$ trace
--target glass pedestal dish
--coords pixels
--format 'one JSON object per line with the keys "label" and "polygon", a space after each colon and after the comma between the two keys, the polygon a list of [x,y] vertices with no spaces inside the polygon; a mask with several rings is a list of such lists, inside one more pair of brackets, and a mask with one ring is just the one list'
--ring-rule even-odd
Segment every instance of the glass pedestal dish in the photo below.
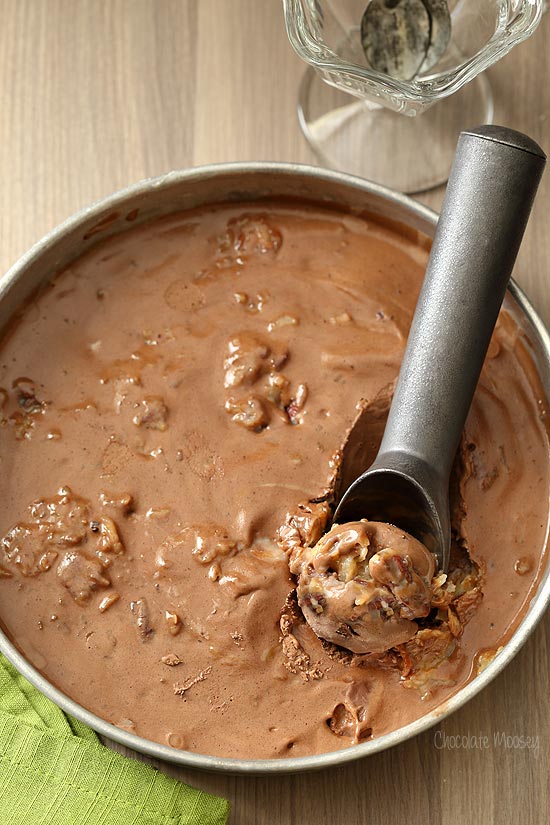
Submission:
{"label": "glass pedestal dish", "polygon": [[292,46],[308,66],[299,88],[298,115],[303,133],[322,164],[358,175],[408,193],[424,191],[446,182],[459,132],[465,128],[493,121],[493,102],[491,89],[484,71],[532,33],[540,21],[544,5],[543,0],[450,0],[451,40],[440,61],[425,73],[421,70],[412,80],[400,80],[371,69],[364,56],[360,36],[361,17],[367,5],[366,0],[283,0],[287,31]]}

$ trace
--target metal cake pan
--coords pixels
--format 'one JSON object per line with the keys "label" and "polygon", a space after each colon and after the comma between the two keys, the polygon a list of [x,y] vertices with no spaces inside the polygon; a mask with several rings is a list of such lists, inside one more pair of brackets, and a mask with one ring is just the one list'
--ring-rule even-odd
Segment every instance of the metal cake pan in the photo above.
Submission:
{"label": "metal cake pan", "polygon": [[[10,319],[39,286],[101,240],[144,222],[175,212],[211,203],[255,200],[271,196],[298,198],[362,213],[368,212],[432,237],[437,223],[436,213],[407,197],[362,179],[339,173],[302,165],[257,162],[213,165],[167,174],[158,178],[144,180],[104,199],[71,217],[33,246],[0,281],[0,330],[5,328]],[[239,774],[283,774],[315,770],[341,765],[397,745],[438,723],[462,706],[493,680],[518,652],[542,616],[550,600],[550,574],[547,563],[530,603],[515,631],[494,659],[480,674],[431,712],[411,724],[367,742],[343,750],[307,757],[266,760],[222,758],[173,749],[123,730],[93,714],[59,690],[24,658],[5,633],[0,630],[0,650],[30,682],[65,711],[87,724],[100,734],[151,757],[198,769]],[[550,337],[535,311],[517,284],[511,282],[504,304],[524,332],[546,396],[550,396]]]}

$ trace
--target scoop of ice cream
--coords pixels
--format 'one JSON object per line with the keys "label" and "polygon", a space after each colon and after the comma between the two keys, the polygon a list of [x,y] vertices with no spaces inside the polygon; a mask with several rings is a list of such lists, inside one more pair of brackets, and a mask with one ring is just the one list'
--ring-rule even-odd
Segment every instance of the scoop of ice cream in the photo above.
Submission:
{"label": "scoop of ice cream", "polygon": [[307,621],[318,636],[359,654],[381,652],[408,641],[419,630],[415,619],[426,616],[430,612],[431,582],[435,567],[434,558],[424,545],[400,529],[388,524],[363,521],[335,525],[312,546],[295,548],[290,561],[291,571],[298,576],[297,594],[299,604]]}

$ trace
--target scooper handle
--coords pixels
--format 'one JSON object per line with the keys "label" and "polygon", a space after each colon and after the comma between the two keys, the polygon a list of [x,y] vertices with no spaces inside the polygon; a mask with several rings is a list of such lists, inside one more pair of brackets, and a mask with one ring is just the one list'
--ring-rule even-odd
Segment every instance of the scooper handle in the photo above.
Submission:
{"label": "scooper handle", "polygon": [[544,168],[546,156],[537,143],[521,133],[503,127],[483,126],[461,134],[434,240],[427,272],[419,298],[382,443],[375,464],[391,464],[391,454],[410,454],[430,466],[445,489],[468,411],[521,242],[538,185]]}

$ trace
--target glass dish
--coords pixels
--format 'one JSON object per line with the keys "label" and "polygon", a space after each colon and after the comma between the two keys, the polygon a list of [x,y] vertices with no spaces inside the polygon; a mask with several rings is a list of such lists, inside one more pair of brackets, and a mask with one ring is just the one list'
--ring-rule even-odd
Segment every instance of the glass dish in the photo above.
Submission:
{"label": "glass dish", "polygon": [[[374,70],[368,65],[361,46],[360,21],[368,0],[283,0],[288,37],[297,54],[310,66],[300,86],[298,108],[301,126],[308,141],[322,162],[408,192],[422,191],[446,180],[458,135],[462,128],[492,122],[493,106],[491,90],[483,71],[507,54],[512,48],[532,34],[541,19],[544,0],[449,0],[452,28],[451,40],[441,60],[424,74],[422,70],[411,80],[400,80]],[[394,113],[407,116],[396,119]]]}

